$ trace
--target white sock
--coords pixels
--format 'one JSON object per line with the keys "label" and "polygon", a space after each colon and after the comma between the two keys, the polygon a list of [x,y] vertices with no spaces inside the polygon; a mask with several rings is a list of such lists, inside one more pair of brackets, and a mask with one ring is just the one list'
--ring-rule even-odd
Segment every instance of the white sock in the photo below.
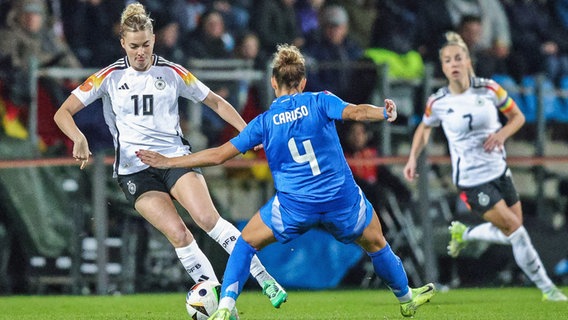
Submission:
{"label": "white sock", "polygon": [[228,308],[231,312],[233,310],[236,304],[236,300],[230,297],[223,297],[219,302],[218,309]]}
{"label": "white sock", "polygon": [[400,303],[404,303],[409,301],[412,300],[413,296],[412,294],[412,290],[409,286],[407,294],[404,295],[400,297],[397,297]]}
{"label": "white sock", "polygon": [[464,241],[481,241],[494,243],[499,244],[508,245],[511,243],[507,237],[503,232],[490,222],[487,222],[476,226],[470,227],[464,232],[463,237]]}
{"label": "white sock", "polygon": [[[215,226],[208,234],[213,239],[218,243],[230,254],[232,252],[236,242],[241,233],[236,227],[223,218],[220,218]],[[257,281],[261,287],[264,281],[273,279],[271,275],[266,270],[256,255],[252,258],[250,272]]]}
{"label": "white sock", "polygon": [[554,285],[548,276],[538,254],[532,244],[530,237],[525,228],[522,226],[514,232],[508,237],[512,245],[514,257],[518,265],[530,279],[541,291],[545,292],[551,290],[554,286]]}
{"label": "white sock", "polygon": [[195,283],[206,280],[218,281],[213,268],[210,262],[203,252],[200,249],[195,240],[193,240],[188,246],[180,248],[175,248],[176,253],[179,259],[191,278],[193,279]]}

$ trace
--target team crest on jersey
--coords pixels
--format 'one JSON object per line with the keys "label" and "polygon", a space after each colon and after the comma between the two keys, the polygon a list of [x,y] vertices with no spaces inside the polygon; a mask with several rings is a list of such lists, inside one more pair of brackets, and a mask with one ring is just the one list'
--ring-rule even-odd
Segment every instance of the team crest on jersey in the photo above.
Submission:
{"label": "team crest on jersey", "polygon": [[478,203],[482,206],[487,206],[489,204],[490,198],[488,195],[482,192],[478,194]]}
{"label": "team crest on jersey", "polygon": [[130,194],[134,195],[136,192],[136,187],[135,183],[131,182],[133,181],[128,181],[127,184],[128,190]]}
{"label": "team crest on jersey", "polygon": [[155,86],[158,90],[162,90],[166,87],[166,83],[163,79],[159,78],[155,81]]}
{"label": "team crest on jersey", "polygon": [[479,106],[483,106],[484,102],[484,100],[479,96],[478,95],[476,102],[477,105]]}

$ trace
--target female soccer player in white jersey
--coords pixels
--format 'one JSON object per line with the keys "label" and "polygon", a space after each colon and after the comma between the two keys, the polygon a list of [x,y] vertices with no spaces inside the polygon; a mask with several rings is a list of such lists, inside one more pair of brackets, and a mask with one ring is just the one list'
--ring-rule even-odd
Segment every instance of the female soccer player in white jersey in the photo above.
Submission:
{"label": "female soccer player in white jersey", "polygon": [[368,104],[353,105],[328,92],[302,92],[306,84],[305,60],[297,47],[281,44],[274,56],[271,83],[277,97],[268,110],[251,121],[239,135],[223,145],[186,156],[167,158],[155,152],[141,150],[138,154],[143,162],[159,168],[176,167],[195,167],[219,164],[262,143],[264,147],[275,184],[276,195],[257,212],[245,227],[226,266],[219,309],[210,319],[229,319],[229,311],[233,308],[247,278],[247,270],[251,260],[258,250],[275,241],[285,243],[291,241],[312,228],[320,227],[328,231],[338,240],[345,243],[357,242],[367,253],[373,264],[375,272],[388,286],[399,300],[402,316],[413,316],[419,306],[427,302],[434,295],[435,289],[433,283],[414,289],[409,288],[406,274],[400,259],[394,254],[383,235],[378,216],[355,181],[346,160],[336,131],[335,120],[377,121],[387,119],[390,123],[396,119],[396,106],[392,100],[385,100],[386,107],[378,107]]}
{"label": "female soccer player in white jersey", "polygon": [[[99,98],[103,99],[105,120],[113,136],[116,155],[114,166],[114,175],[127,198],[144,218],[165,235],[174,247],[182,264],[195,282],[208,279],[217,280],[210,262],[202,252],[174,206],[172,199],[176,199],[189,213],[197,225],[205,231],[230,254],[241,232],[220,216],[213,204],[204,179],[199,169],[183,169],[161,170],[150,167],[139,160],[134,152],[142,148],[161,152],[170,156],[190,154],[190,145],[183,137],[180,129],[177,98],[181,97],[204,103],[239,131],[245,127],[246,123],[229,103],[213,92],[184,68],[153,54],[154,37],[152,21],[141,4],[133,3],[126,7],[121,16],[121,44],[126,52],[126,57],[92,75],[79,87],[75,89],[53,117],[62,131],[74,142],[73,155],[84,166],[91,154],[85,137],[76,125],[72,116],[87,105]],[[267,272],[256,256],[250,270],[263,289],[276,293],[270,300],[277,308],[286,298],[286,293]]]}
{"label": "female soccer player in white jersey", "polygon": [[[422,121],[415,131],[408,160],[404,170],[406,180],[413,181],[416,176],[417,158],[428,142],[432,128],[441,125],[448,141],[453,172],[453,181],[460,191],[460,197],[473,212],[489,222],[467,228],[462,222],[455,221],[450,225],[451,240],[448,247],[448,254],[455,258],[469,241],[484,241],[511,245],[516,262],[519,266],[543,293],[543,300],[554,301],[567,301],[566,296],[559,291],[549,278],[523,224],[521,204],[512,180],[511,171],[507,166],[504,146],[505,140],[519,130],[524,123],[524,115],[502,87],[492,80],[475,77],[467,47],[459,35],[453,32],[446,33],[447,42],[442,46],[439,54],[443,72],[448,80],[448,86],[442,88],[429,98]],[[505,116],[507,120],[503,126],[499,119],[499,111]]]}

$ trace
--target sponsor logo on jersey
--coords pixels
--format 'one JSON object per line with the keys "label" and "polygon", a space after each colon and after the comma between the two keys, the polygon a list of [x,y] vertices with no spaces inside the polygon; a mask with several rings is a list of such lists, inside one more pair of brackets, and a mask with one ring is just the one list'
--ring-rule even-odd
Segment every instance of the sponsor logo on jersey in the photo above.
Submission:
{"label": "sponsor logo on jersey", "polygon": [[119,86],[118,90],[129,90],[129,87],[127,83],[122,84],[121,86]]}
{"label": "sponsor logo on jersey", "polygon": [[487,206],[489,204],[490,198],[488,195],[482,192],[478,194],[478,203],[482,206]]}

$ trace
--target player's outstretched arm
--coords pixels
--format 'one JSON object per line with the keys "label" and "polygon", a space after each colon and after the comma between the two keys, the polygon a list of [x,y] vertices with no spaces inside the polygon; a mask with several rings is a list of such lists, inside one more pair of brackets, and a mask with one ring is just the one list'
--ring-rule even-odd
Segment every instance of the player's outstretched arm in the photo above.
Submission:
{"label": "player's outstretched arm", "polygon": [[182,156],[168,158],[156,152],[147,150],[140,150],[135,153],[142,162],[151,166],[162,169],[186,167],[202,167],[219,165],[236,156],[241,152],[230,142],[227,142],[220,147],[210,148],[194,153]]}
{"label": "player's outstretched arm", "polygon": [[397,116],[397,109],[396,105],[393,100],[388,99],[384,99],[385,105],[384,107],[379,107],[369,104],[350,104],[343,109],[342,117],[344,120],[367,121],[374,121],[387,120],[388,122],[392,122],[396,120]]}

